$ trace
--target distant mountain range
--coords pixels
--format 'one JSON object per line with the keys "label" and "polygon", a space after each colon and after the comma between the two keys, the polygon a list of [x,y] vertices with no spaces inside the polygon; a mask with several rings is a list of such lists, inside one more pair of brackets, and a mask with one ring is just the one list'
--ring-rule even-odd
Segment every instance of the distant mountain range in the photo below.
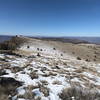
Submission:
{"label": "distant mountain range", "polygon": [[63,37],[58,37],[60,38],[56,37],[36,37],[34,38],[44,40],[48,41],[52,40],[53,41],[60,41],[66,43],[72,43],[76,44],[83,43],[90,43],[88,41],[84,40],[80,40],[76,38],[71,38],[65,37],[67,38]]}
{"label": "distant mountain range", "polygon": [[100,37],[69,37],[69,39],[77,39],[87,41],[91,43],[100,44]]}
{"label": "distant mountain range", "polygon": [[[100,44],[100,37],[30,37],[32,38],[36,38],[44,40],[49,40],[58,41],[72,43],[91,43]],[[0,42],[7,41],[5,40],[9,40],[13,37],[12,36],[6,35],[0,35]]]}
{"label": "distant mountain range", "polygon": [[59,41],[71,43],[77,43],[75,44],[80,43],[89,43],[100,44],[100,37],[34,37],[32,38],[36,38],[44,40],[48,40]]}

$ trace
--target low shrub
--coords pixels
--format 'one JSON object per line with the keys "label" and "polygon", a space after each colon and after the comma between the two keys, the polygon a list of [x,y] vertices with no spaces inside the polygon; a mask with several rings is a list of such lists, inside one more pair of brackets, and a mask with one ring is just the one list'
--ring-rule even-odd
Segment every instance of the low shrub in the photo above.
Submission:
{"label": "low shrub", "polygon": [[39,77],[37,73],[33,71],[33,72],[30,73],[31,80],[32,79],[37,79]]}
{"label": "low shrub", "polygon": [[37,53],[37,56],[40,57],[41,56],[40,53]]}
{"label": "low shrub", "polygon": [[53,48],[53,50],[56,50],[56,48]]}
{"label": "low shrub", "polygon": [[87,59],[84,61],[91,62],[89,61],[91,60]]}
{"label": "low shrub", "polygon": [[89,89],[76,86],[73,86],[69,88],[64,88],[66,89],[62,90],[62,93],[58,96],[63,100],[100,100],[100,93],[95,90],[93,90]]}
{"label": "low shrub", "polygon": [[77,57],[77,60],[81,60],[81,58],[79,57]]}
{"label": "low shrub", "polygon": [[48,88],[44,86],[40,86],[40,89],[39,87],[40,92],[42,92],[46,98],[47,97],[49,96],[49,88]]}
{"label": "low shrub", "polygon": [[11,40],[5,41],[2,43],[0,43],[0,50],[16,50],[21,44],[25,42],[25,39],[24,38],[16,37],[12,37]]}
{"label": "low shrub", "polygon": [[0,50],[15,50],[16,48],[16,44],[8,41],[1,43],[0,46]]}

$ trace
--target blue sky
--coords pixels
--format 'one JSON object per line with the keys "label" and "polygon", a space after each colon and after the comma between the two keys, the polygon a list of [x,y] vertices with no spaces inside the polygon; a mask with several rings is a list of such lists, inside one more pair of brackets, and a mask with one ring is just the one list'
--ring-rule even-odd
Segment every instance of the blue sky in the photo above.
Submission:
{"label": "blue sky", "polygon": [[26,35],[30,35],[53,36],[100,36],[100,0],[0,0],[0,34],[4,35],[5,34],[10,35],[19,34]]}

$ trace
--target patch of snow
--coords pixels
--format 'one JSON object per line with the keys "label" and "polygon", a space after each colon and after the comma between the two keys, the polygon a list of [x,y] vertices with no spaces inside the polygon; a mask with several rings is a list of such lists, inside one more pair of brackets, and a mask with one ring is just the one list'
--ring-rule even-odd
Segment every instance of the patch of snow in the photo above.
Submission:
{"label": "patch of snow", "polygon": [[0,54],[0,58],[5,58],[4,54]]}
{"label": "patch of snow", "polygon": [[27,99],[19,98],[16,100],[25,100]]}
{"label": "patch of snow", "polygon": [[17,77],[17,80],[24,82],[25,85],[36,85],[35,82],[35,80],[32,80],[30,76],[26,74],[19,74],[15,77]]}
{"label": "patch of snow", "polygon": [[39,89],[33,89],[32,92],[35,93],[36,96],[41,96],[41,91],[40,93]]}
{"label": "patch of snow", "polygon": [[10,77],[14,78],[15,76],[15,74],[11,72],[12,71],[8,69],[4,70],[7,72],[5,73],[9,73],[7,75],[3,75],[3,77]]}
{"label": "patch of snow", "polygon": [[25,93],[25,89],[22,88],[24,87],[20,87],[16,89],[18,90],[17,91],[19,95],[24,95]]}
{"label": "patch of snow", "polygon": [[90,78],[94,78],[94,74],[93,76],[92,74],[87,72],[83,72],[82,74]]}

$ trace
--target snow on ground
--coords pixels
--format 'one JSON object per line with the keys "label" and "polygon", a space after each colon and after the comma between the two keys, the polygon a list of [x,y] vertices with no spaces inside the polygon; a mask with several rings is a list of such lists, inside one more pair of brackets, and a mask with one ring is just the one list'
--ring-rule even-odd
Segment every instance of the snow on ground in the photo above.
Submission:
{"label": "snow on ground", "polygon": [[[57,50],[53,50],[53,47],[45,44],[43,47],[41,42],[39,46],[36,45],[32,46],[32,43],[30,48],[27,48],[27,45],[22,46],[21,49],[22,50],[33,51],[32,55],[35,55],[35,56],[35,58],[23,57],[15,57],[12,59],[10,58],[13,58],[13,56],[5,55],[9,58],[5,59],[9,62],[5,62],[11,65],[9,66],[11,67],[4,69],[9,74],[5,75],[1,75],[4,77],[12,77],[19,81],[21,81],[23,82],[23,86],[22,86],[17,89],[17,93],[13,98],[13,100],[15,100],[17,97],[17,100],[32,100],[30,99],[25,99],[27,98],[26,97],[21,95],[24,95],[25,95],[25,93],[29,91],[32,93],[30,94],[35,94],[35,98],[40,97],[41,97],[41,100],[60,100],[59,95],[64,88],[72,86],[70,85],[73,84],[79,84],[84,87],[88,87],[90,84],[90,83],[95,85],[95,89],[96,87],[98,90],[98,85],[100,88],[100,69],[99,71],[100,64],[96,64],[92,62],[88,62],[81,60],[80,61],[75,58],[70,56],[66,54],[67,55],[62,56],[59,54],[63,54],[61,51]],[[38,47],[42,49],[44,50],[42,51],[37,51],[37,49]],[[38,52],[42,55],[40,57],[36,56]],[[4,58],[4,55],[0,54],[0,58]],[[4,63],[0,63],[1,68],[3,64]],[[29,97],[31,96],[27,97],[28,98],[31,98]],[[16,68],[18,69],[13,69]]]}

